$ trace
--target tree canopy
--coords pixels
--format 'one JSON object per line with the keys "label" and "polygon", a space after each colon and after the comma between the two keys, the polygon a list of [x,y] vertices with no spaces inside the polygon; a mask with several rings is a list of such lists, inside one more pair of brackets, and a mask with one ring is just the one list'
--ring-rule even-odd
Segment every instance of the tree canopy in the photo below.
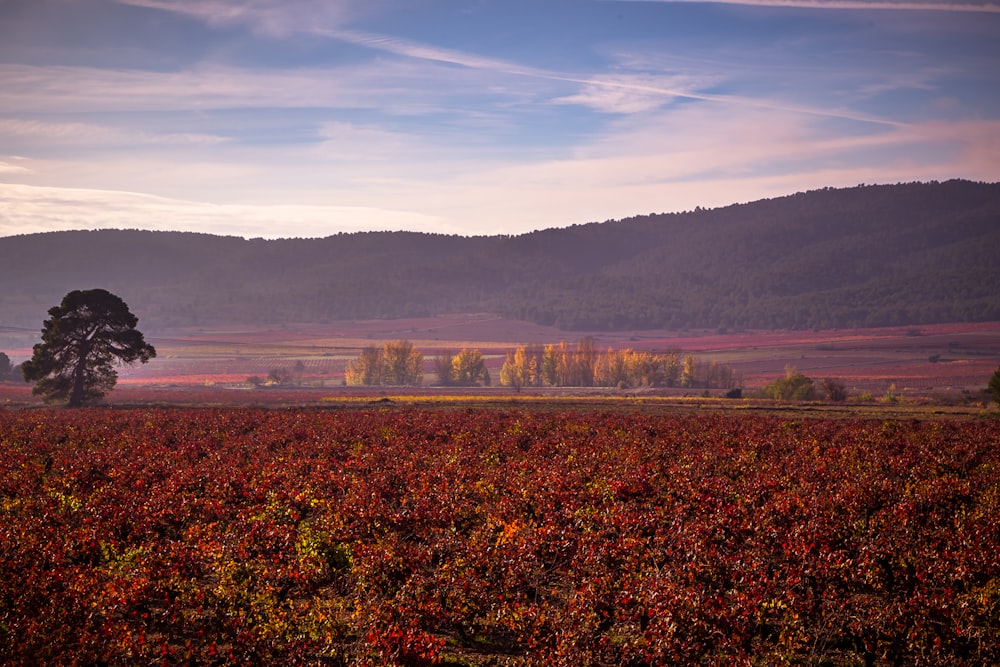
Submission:
{"label": "tree canopy", "polygon": [[35,383],[34,394],[43,396],[46,401],[68,400],[69,407],[79,407],[84,401],[100,398],[114,387],[118,376],[114,366],[119,363],[147,362],[156,355],[155,348],[144,340],[144,336],[136,327],[138,320],[121,298],[103,289],[74,290],[65,296],[60,305],[49,309],[50,319],[44,320],[41,343],[34,345],[32,358],[22,365],[24,380]]}
{"label": "tree canopy", "polygon": [[988,387],[996,403],[1000,404],[1000,367],[998,367],[988,383]]}
{"label": "tree canopy", "polygon": [[791,367],[786,367],[786,375],[771,382],[762,389],[762,394],[766,397],[776,400],[811,400],[815,395],[814,381],[800,373]]}
{"label": "tree canopy", "polygon": [[346,369],[345,382],[349,385],[421,385],[423,374],[423,356],[408,340],[398,340],[386,343],[381,349],[371,345],[363,349],[357,358],[349,362]]}

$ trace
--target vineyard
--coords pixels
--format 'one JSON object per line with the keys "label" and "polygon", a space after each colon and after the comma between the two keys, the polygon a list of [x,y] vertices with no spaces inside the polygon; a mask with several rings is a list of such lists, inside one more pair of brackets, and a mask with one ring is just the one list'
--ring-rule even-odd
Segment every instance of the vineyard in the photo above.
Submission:
{"label": "vineyard", "polygon": [[0,664],[603,665],[979,665],[1000,663],[1000,432],[995,421],[801,420],[759,416],[575,413],[477,409],[441,411],[389,407],[330,410],[180,409],[0,410]]}

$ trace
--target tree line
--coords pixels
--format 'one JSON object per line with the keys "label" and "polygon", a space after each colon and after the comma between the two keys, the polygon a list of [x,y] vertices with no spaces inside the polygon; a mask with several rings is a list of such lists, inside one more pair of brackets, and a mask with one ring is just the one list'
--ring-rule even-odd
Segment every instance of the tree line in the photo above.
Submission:
{"label": "tree line", "polygon": [[420,385],[423,380],[423,355],[408,340],[389,341],[381,348],[374,346],[365,347],[357,358],[347,364],[344,383],[351,385],[377,386],[382,385]]}
{"label": "tree line", "polygon": [[484,358],[478,349],[462,349],[459,353],[454,355],[449,351],[441,352],[434,361],[434,368],[438,384],[442,386],[491,386],[491,377]]}
{"label": "tree line", "polygon": [[[43,322],[42,341],[34,346],[32,358],[15,367],[6,353],[0,352],[0,382],[20,374],[26,382],[35,382],[34,393],[49,402],[66,400],[71,408],[79,406],[85,401],[99,399],[115,386],[117,379],[116,364],[146,363],[157,354],[137,328],[138,319],[120,297],[102,289],[69,292],[58,306],[48,309],[49,319]],[[611,348],[598,354],[592,338],[583,336],[574,346],[562,340],[559,344],[520,346],[507,353],[500,371],[500,384],[519,390],[523,387],[699,387],[731,390],[726,396],[739,396],[743,377],[730,367],[717,362],[701,363],[691,354],[682,357],[680,350],[657,353]],[[346,364],[345,385],[420,385],[424,377],[424,356],[409,340],[398,340],[364,348],[358,357]],[[433,362],[439,386],[489,386],[492,380],[484,358],[478,349],[463,349],[457,354],[442,351]],[[816,396],[815,382],[788,366],[784,376],[763,387],[761,395],[780,400],[807,400]],[[819,386],[827,400],[844,401],[848,397],[843,382],[826,377]],[[988,382],[988,391],[1000,404],[1000,367]],[[292,374],[273,369],[268,379],[279,385],[291,380]],[[304,365],[298,360],[293,370],[301,385]]]}
{"label": "tree line", "polygon": [[[583,337],[573,345],[565,341],[547,345],[521,345],[506,354],[499,376],[500,385],[520,389],[524,387],[671,387],[732,389],[742,384],[742,376],[729,366],[714,361],[706,363],[699,361],[692,354],[684,355],[678,350],[661,353],[609,348],[606,352],[598,352],[591,337]],[[358,386],[421,385],[424,379],[424,357],[409,340],[386,342],[383,347],[369,346],[347,364],[344,384]],[[456,354],[445,350],[433,359],[433,372],[438,386],[490,386],[492,379],[485,359],[478,349],[463,349]]]}
{"label": "tree line", "polygon": [[32,327],[39,311],[57,298],[63,285],[101,284],[141,307],[139,313],[145,325],[155,328],[243,323],[259,325],[378,318],[393,319],[459,312],[487,312],[579,332],[649,329],[800,329],[914,325],[933,322],[990,321],[1000,319],[1000,197],[1000,184],[953,182],[829,189],[709,210],[645,215],[509,236],[466,237],[397,232],[343,234],[322,239],[244,239],[180,233],[109,230],[0,237],[0,284],[19,286],[0,296],[4,326]]}
{"label": "tree line", "polygon": [[[412,386],[422,384],[424,379],[424,356],[409,340],[397,340],[385,343],[383,347],[369,346],[362,349],[358,357],[348,362],[345,374],[345,384],[357,386]],[[490,386],[491,378],[485,359],[479,350],[462,349],[457,355],[449,351],[440,352],[432,362],[438,386]]]}
{"label": "tree line", "polygon": [[648,387],[675,387],[732,389],[742,384],[742,376],[730,367],[715,361],[707,363],[700,362],[691,354],[682,356],[680,349],[657,354],[628,348],[616,350],[612,348],[603,353],[596,352],[592,337],[583,337],[573,346],[565,341],[544,346],[520,346],[507,354],[500,372],[500,384],[518,389],[525,387],[610,387],[625,388]]}

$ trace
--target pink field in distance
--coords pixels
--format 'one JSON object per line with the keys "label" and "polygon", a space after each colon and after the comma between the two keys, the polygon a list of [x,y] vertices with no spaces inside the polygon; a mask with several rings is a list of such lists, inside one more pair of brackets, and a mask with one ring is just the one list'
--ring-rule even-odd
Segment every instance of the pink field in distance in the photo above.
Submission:
{"label": "pink field in distance", "polygon": [[[757,389],[792,368],[818,381],[829,376],[842,381],[853,395],[867,391],[877,396],[891,390],[902,396],[958,395],[981,392],[1000,363],[1000,323],[940,324],[868,329],[805,331],[680,331],[652,330],[613,332],[569,332],[488,314],[456,314],[429,318],[343,321],[320,324],[290,324],[277,328],[247,328],[183,329],[147,335],[159,355],[147,365],[121,368],[118,390],[148,386],[240,388],[250,376],[265,378],[272,369],[291,370],[298,361],[305,368],[294,384],[307,390],[342,391],[345,366],[363,347],[400,339],[411,340],[425,355],[426,386],[433,384],[433,359],[439,352],[473,348],[483,352],[496,382],[505,353],[520,344],[545,345],[564,340],[572,344],[586,335],[593,338],[597,351],[627,348],[652,352],[680,351],[682,355],[692,354],[700,361],[729,364],[742,376],[745,389]],[[0,385],[0,402],[23,398],[26,387],[17,383]],[[8,351],[13,361],[30,355],[30,348]]]}

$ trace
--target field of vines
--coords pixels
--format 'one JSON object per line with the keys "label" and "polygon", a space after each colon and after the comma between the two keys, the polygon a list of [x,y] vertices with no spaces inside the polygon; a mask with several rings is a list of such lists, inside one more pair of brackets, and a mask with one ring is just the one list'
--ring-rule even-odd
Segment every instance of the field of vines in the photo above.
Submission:
{"label": "field of vines", "polygon": [[389,409],[325,410],[181,409],[0,410],[0,663],[32,665],[286,664],[291,665],[1000,665],[1000,430],[996,421],[793,420],[775,417]]}

